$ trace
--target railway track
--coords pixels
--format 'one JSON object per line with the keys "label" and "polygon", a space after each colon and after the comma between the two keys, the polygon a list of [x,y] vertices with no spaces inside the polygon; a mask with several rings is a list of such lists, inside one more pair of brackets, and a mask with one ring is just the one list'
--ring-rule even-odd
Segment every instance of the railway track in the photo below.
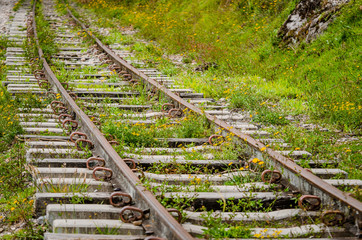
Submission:
{"label": "railway track", "polygon": [[[293,151],[280,139],[269,138],[268,133],[245,121],[243,116],[229,111],[226,107],[191,90],[180,88],[175,80],[163,75],[157,69],[135,68],[130,63],[142,67],[142,62],[137,61],[124,49],[110,49],[104,45],[68,10],[68,16],[57,13],[54,1],[43,0],[43,16],[50,28],[57,50],[47,63],[39,44],[39,29],[33,17],[41,11],[27,1],[15,15],[10,30],[10,39],[20,47],[7,48],[8,79],[4,83],[12,95],[34,94],[40,103],[39,108],[20,108],[18,115],[25,131],[20,137],[27,142],[27,161],[32,172],[38,189],[35,198],[36,216],[44,216],[49,226],[45,239],[191,239],[195,237],[208,238],[326,238],[357,239],[360,233],[362,203],[336,188],[355,186],[362,187],[361,180],[348,179],[346,173],[337,168],[323,168],[323,161],[310,161],[311,170],[298,166],[298,161],[308,161],[310,153],[303,151]],[[35,38],[39,59],[30,61],[24,56],[28,50],[21,47],[23,40],[27,40],[26,25],[28,32],[28,41]],[[279,152],[269,148],[276,144],[284,149]]]}

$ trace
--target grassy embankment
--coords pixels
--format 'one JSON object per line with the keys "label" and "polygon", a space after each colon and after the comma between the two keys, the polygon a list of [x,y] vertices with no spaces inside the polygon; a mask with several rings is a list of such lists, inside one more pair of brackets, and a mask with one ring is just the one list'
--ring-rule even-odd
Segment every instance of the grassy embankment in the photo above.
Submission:
{"label": "grassy embankment", "polygon": [[[0,187],[0,227],[3,231],[0,239],[41,239],[42,227],[36,226],[33,220],[34,204],[33,196],[35,189],[30,175],[26,166],[25,148],[25,144],[17,139],[16,135],[24,133],[19,120],[16,114],[19,108],[26,108],[39,107],[42,101],[32,95],[28,94],[20,98],[14,98],[8,93],[6,88],[1,83],[0,90]],[[0,36],[0,83],[6,80],[7,70],[11,70],[11,67],[7,67],[5,63],[7,47],[14,47],[15,45],[5,37]],[[19,0],[14,6],[13,10],[17,12],[24,0]],[[24,46],[29,50],[32,48],[24,41]],[[27,51],[24,57],[29,57],[29,51]]]}
{"label": "grassy embankment", "polygon": [[[187,86],[214,98],[227,98],[233,108],[249,111],[253,121],[274,126],[271,130],[275,135],[280,135],[297,149],[300,148],[312,152],[315,159],[339,159],[340,167],[349,173],[351,178],[362,178],[361,168],[361,141],[345,142],[336,140],[353,135],[360,135],[362,105],[360,84],[361,80],[361,18],[361,0],[353,1],[343,7],[335,21],[330,25],[326,32],[310,44],[303,43],[294,47],[285,47],[277,37],[277,32],[295,6],[297,1],[278,0],[274,1],[241,0],[237,1],[180,1],[176,0],[166,1],[118,1],[91,0],[82,6],[96,14],[95,23],[110,30],[110,35],[101,39],[109,44],[114,43],[129,44],[130,48],[142,59],[167,73],[175,76]],[[316,123],[327,127],[333,131],[327,132],[306,130],[287,120],[285,116],[292,116],[297,123]],[[218,66],[201,73],[193,72],[192,60],[199,64],[213,62]],[[120,34],[120,28],[138,28],[137,38],[149,39],[148,43],[139,42],[135,37]],[[185,64],[182,68],[176,67],[163,57],[169,55],[176,54],[181,55]],[[342,133],[334,133],[334,129],[342,130]]]}
{"label": "grassy embankment", "polygon": [[[339,17],[320,38],[310,44],[302,44],[298,47],[292,48],[283,47],[276,36],[279,28],[296,5],[296,1],[277,0],[272,2],[268,1],[218,1],[205,0],[197,2],[191,1],[124,1],[112,1],[92,0],[88,7],[97,7],[96,11],[107,17],[116,17],[125,26],[131,25],[140,30],[142,36],[156,41],[162,49],[155,49],[161,53],[166,49],[170,53],[185,54],[184,63],[194,59],[198,62],[216,62],[219,67],[202,74],[191,73],[182,77],[187,84],[213,97],[228,97],[234,106],[253,110],[264,102],[269,107],[276,106],[278,112],[283,115],[289,114],[294,115],[307,113],[313,117],[322,121],[352,129],[360,126],[361,114],[360,82],[361,44],[361,1],[355,1],[343,8]],[[106,24],[109,20],[99,18],[99,22]]]}
{"label": "grassy embankment", "polygon": [[[28,236],[30,230],[32,233],[32,224],[30,220],[32,218],[33,206],[32,196],[35,189],[29,185],[31,181],[25,167],[25,147],[23,143],[15,139],[16,135],[21,133],[22,129],[19,123],[19,120],[16,115],[17,109],[20,105],[20,101],[12,98],[5,88],[1,86],[0,89],[0,183],[1,187],[0,194],[0,227],[8,231],[11,225],[19,226],[21,225],[26,228],[13,235],[5,235],[0,237],[3,239],[10,239]],[[0,38],[0,82],[6,79],[5,53],[7,48],[12,44],[4,38]]]}

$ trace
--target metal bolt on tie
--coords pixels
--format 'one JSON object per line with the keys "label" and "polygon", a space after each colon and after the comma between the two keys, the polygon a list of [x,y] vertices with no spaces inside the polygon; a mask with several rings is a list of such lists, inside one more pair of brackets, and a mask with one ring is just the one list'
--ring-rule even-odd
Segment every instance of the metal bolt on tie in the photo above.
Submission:
{"label": "metal bolt on tie", "polygon": [[[281,181],[282,176],[280,172],[276,170],[266,170],[262,172],[261,177],[262,181],[266,183],[274,183],[279,181],[280,179]],[[266,177],[267,174],[270,174],[271,175],[270,180],[267,180]],[[277,175],[277,177],[274,176]]]}
{"label": "metal bolt on tie", "polygon": [[170,208],[166,210],[172,215],[171,213],[177,213],[177,217],[176,220],[180,223],[181,223],[182,217],[182,216],[181,212],[177,209],[173,208]]}
{"label": "metal bolt on tie", "polygon": [[[92,170],[93,170],[97,167],[104,167],[105,165],[105,160],[103,158],[97,157],[91,157],[87,159],[86,165],[87,169]],[[93,161],[96,161],[97,162],[95,166],[91,166],[91,162]]]}
{"label": "metal bolt on tie", "polygon": [[108,142],[112,145],[120,145],[118,141],[114,140],[112,140]]}
{"label": "metal bolt on tie", "polygon": [[100,128],[101,128],[102,125],[101,122],[95,119],[93,119],[92,122]]}
{"label": "metal bolt on tie", "polygon": [[42,82],[44,82],[49,83],[47,79],[44,77],[45,78],[38,77],[40,78],[36,78],[37,80],[38,85]]}
{"label": "metal bolt on tie", "polygon": [[345,217],[344,213],[338,210],[328,210],[324,212],[323,212],[321,216],[321,219],[324,224],[328,226],[342,225],[345,221]]}
{"label": "metal bolt on tie", "polygon": [[76,100],[78,97],[75,93],[71,92],[68,92],[68,93],[73,100]]}
{"label": "metal bolt on tie", "polygon": [[45,72],[41,69],[37,69],[33,71],[34,76],[35,75],[39,73],[45,74],[43,73]]}
{"label": "metal bolt on tie", "polygon": [[[317,196],[311,195],[304,195],[300,197],[298,201],[298,205],[301,209],[309,211],[312,210],[316,210],[320,207],[321,203],[321,199]],[[307,203],[307,205],[305,204],[303,203]]]}
{"label": "metal bolt on tie", "polygon": [[[92,173],[94,179],[98,181],[102,180],[107,181],[111,179],[113,175],[113,171],[111,169],[102,167],[96,167],[95,169],[94,167],[93,173],[93,175]],[[99,177],[95,174],[98,172],[103,172],[104,174],[102,178]]]}
{"label": "metal bolt on tie", "polygon": [[89,148],[89,149],[93,149],[94,148],[94,144],[89,140],[88,139],[84,139],[80,138],[81,139],[77,139],[75,143],[76,147],[78,151],[82,151],[83,150],[81,146],[78,144],[83,142],[88,144]]}
{"label": "metal bolt on tie", "polygon": [[120,212],[120,216],[121,220],[125,223],[133,223],[131,222],[142,220],[144,216],[144,212],[140,209],[135,207],[127,206],[125,207],[123,207]]}
{"label": "metal bolt on tie", "polygon": [[129,158],[125,158],[127,159],[121,159],[132,169],[136,169],[136,164],[134,160]]}
{"label": "metal bolt on tie", "polygon": [[211,135],[208,140],[208,143],[211,145],[219,145],[219,143],[215,142],[217,143],[213,143],[212,139],[213,140],[214,139],[221,139],[222,137],[222,142],[220,144],[225,141],[225,138],[221,135]]}
{"label": "metal bolt on tie", "polygon": [[69,119],[73,120],[73,117],[69,114],[60,114],[58,118],[59,122],[65,121],[63,120],[65,119]]}
{"label": "metal bolt on tie", "polygon": [[183,116],[183,111],[181,109],[177,108],[173,108],[169,110],[168,113],[169,117],[174,118],[179,118]]}
{"label": "metal bolt on tie", "polygon": [[123,74],[123,78],[126,80],[128,80],[132,79],[132,75],[130,74]]}
{"label": "metal bolt on tie", "polygon": [[61,84],[64,88],[64,89],[68,90],[69,88],[69,84],[66,82],[61,82]]}
{"label": "metal bolt on tie", "polygon": [[135,87],[135,86],[140,84],[138,80],[136,79],[133,79],[129,80],[129,83],[132,84],[133,87]]}
{"label": "metal bolt on tie", "polygon": [[161,107],[161,111],[164,112],[168,112],[172,109],[175,108],[175,105],[171,103],[164,103]]}
{"label": "metal bolt on tie", "polygon": [[45,88],[46,90],[49,86],[49,82],[48,81],[44,81],[38,80],[38,86],[41,88]]}
{"label": "metal bolt on tie", "polygon": [[41,82],[40,81],[38,85],[40,88],[47,89],[48,89],[48,82],[42,81]]}
{"label": "metal bolt on tie", "polygon": [[53,110],[54,110],[55,107],[61,105],[61,106],[65,106],[63,102],[55,100],[51,102],[50,105]]}
{"label": "metal bolt on tie", "polygon": [[67,112],[68,110],[66,107],[57,105],[58,106],[55,106],[53,110],[54,112],[54,114],[59,115]]}
{"label": "metal bolt on tie", "polygon": [[39,70],[35,70],[33,73],[36,79],[38,79],[45,78],[45,74],[43,70],[41,70],[37,69]]}
{"label": "metal bolt on tie", "polygon": [[67,119],[62,122],[63,128],[68,128],[64,125],[67,123],[68,123],[72,126],[71,127],[73,130],[77,128],[78,126],[78,122],[77,120]]}
{"label": "metal bolt on tie", "polygon": [[[112,193],[109,200],[111,205],[115,207],[122,207],[126,205],[131,203],[132,202],[132,198],[129,194],[121,192],[116,192]],[[116,203],[115,199],[119,199],[118,200]],[[124,200],[127,199],[129,200]]]}
{"label": "metal bolt on tie", "polygon": [[81,132],[73,132],[70,136],[70,140],[74,143],[75,143],[77,139],[72,138],[75,136],[78,136],[80,138],[86,139],[88,138],[86,134]]}

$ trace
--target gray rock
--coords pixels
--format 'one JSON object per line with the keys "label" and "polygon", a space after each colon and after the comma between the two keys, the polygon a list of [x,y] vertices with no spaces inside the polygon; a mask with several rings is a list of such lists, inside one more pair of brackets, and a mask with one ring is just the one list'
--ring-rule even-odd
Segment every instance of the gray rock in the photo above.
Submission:
{"label": "gray rock", "polygon": [[280,37],[285,44],[290,45],[295,45],[300,43],[304,41],[308,43],[319,36],[335,18],[336,14],[343,6],[345,4],[349,2],[349,0],[328,0],[324,1],[320,0],[301,0],[297,5],[293,12],[289,16],[280,29],[278,33],[278,37]]}

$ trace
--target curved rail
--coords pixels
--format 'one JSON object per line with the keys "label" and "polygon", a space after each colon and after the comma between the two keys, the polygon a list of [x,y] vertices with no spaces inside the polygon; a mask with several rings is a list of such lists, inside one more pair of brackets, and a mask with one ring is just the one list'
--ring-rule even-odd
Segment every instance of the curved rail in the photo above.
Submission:
{"label": "curved rail", "polygon": [[272,161],[265,162],[271,165],[282,173],[284,179],[288,179],[289,183],[304,194],[310,194],[320,196],[323,205],[331,209],[338,209],[351,218],[358,220],[357,222],[362,220],[362,203],[356,199],[352,197],[335,187],[329,184],[306,169],[298,165],[291,159],[284,156],[270,148],[267,147],[262,143],[234,128],[225,122],[203,111],[199,108],[181,98],[156,81],[150,78],[146,75],[117,55],[109,48],[100,41],[97,37],[93,35],[83,23],[74,16],[67,6],[68,13],[96,43],[100,49],[107,54],[120,69],[126,71],[131,75],[133,79],[141,79],[149,89],[155,88],[173,102],[176,107],[186,108],[206,117],[208,121],[223,129],[223,135],[231,134],[237,137],[239,144],[246,144],[254,155],[260,159],[270,158]]}
{"label": "curved rail", "polygon": [[32,16],[34,20],[33,23],[33,29],[36,43],[38,50],[39,57],[42,61],[45,74],[52,86],[53,90],[57,90],[65,102],[65,104],[72,112],[73,117],[80,123],[82,131],[86,133],[95,146],[94,152],[96,152],[104,158],[109,166],[113,171],[115,183],[131,195],[138,203],[138,207],[144,210],[149,208],[150,212],[150,218],[154,232],[161,237],[165,237],[168,239],[194,239],[159,202],[153,195],[152,193],[142,186],[141,182],[128,166],[121,158],[102,134],[97,127],[83,111],[78,106],[56,77],[46,60],[43,56],[43,52],[39,44],[35,19],[35,8],[36,0],[34,2]]}

